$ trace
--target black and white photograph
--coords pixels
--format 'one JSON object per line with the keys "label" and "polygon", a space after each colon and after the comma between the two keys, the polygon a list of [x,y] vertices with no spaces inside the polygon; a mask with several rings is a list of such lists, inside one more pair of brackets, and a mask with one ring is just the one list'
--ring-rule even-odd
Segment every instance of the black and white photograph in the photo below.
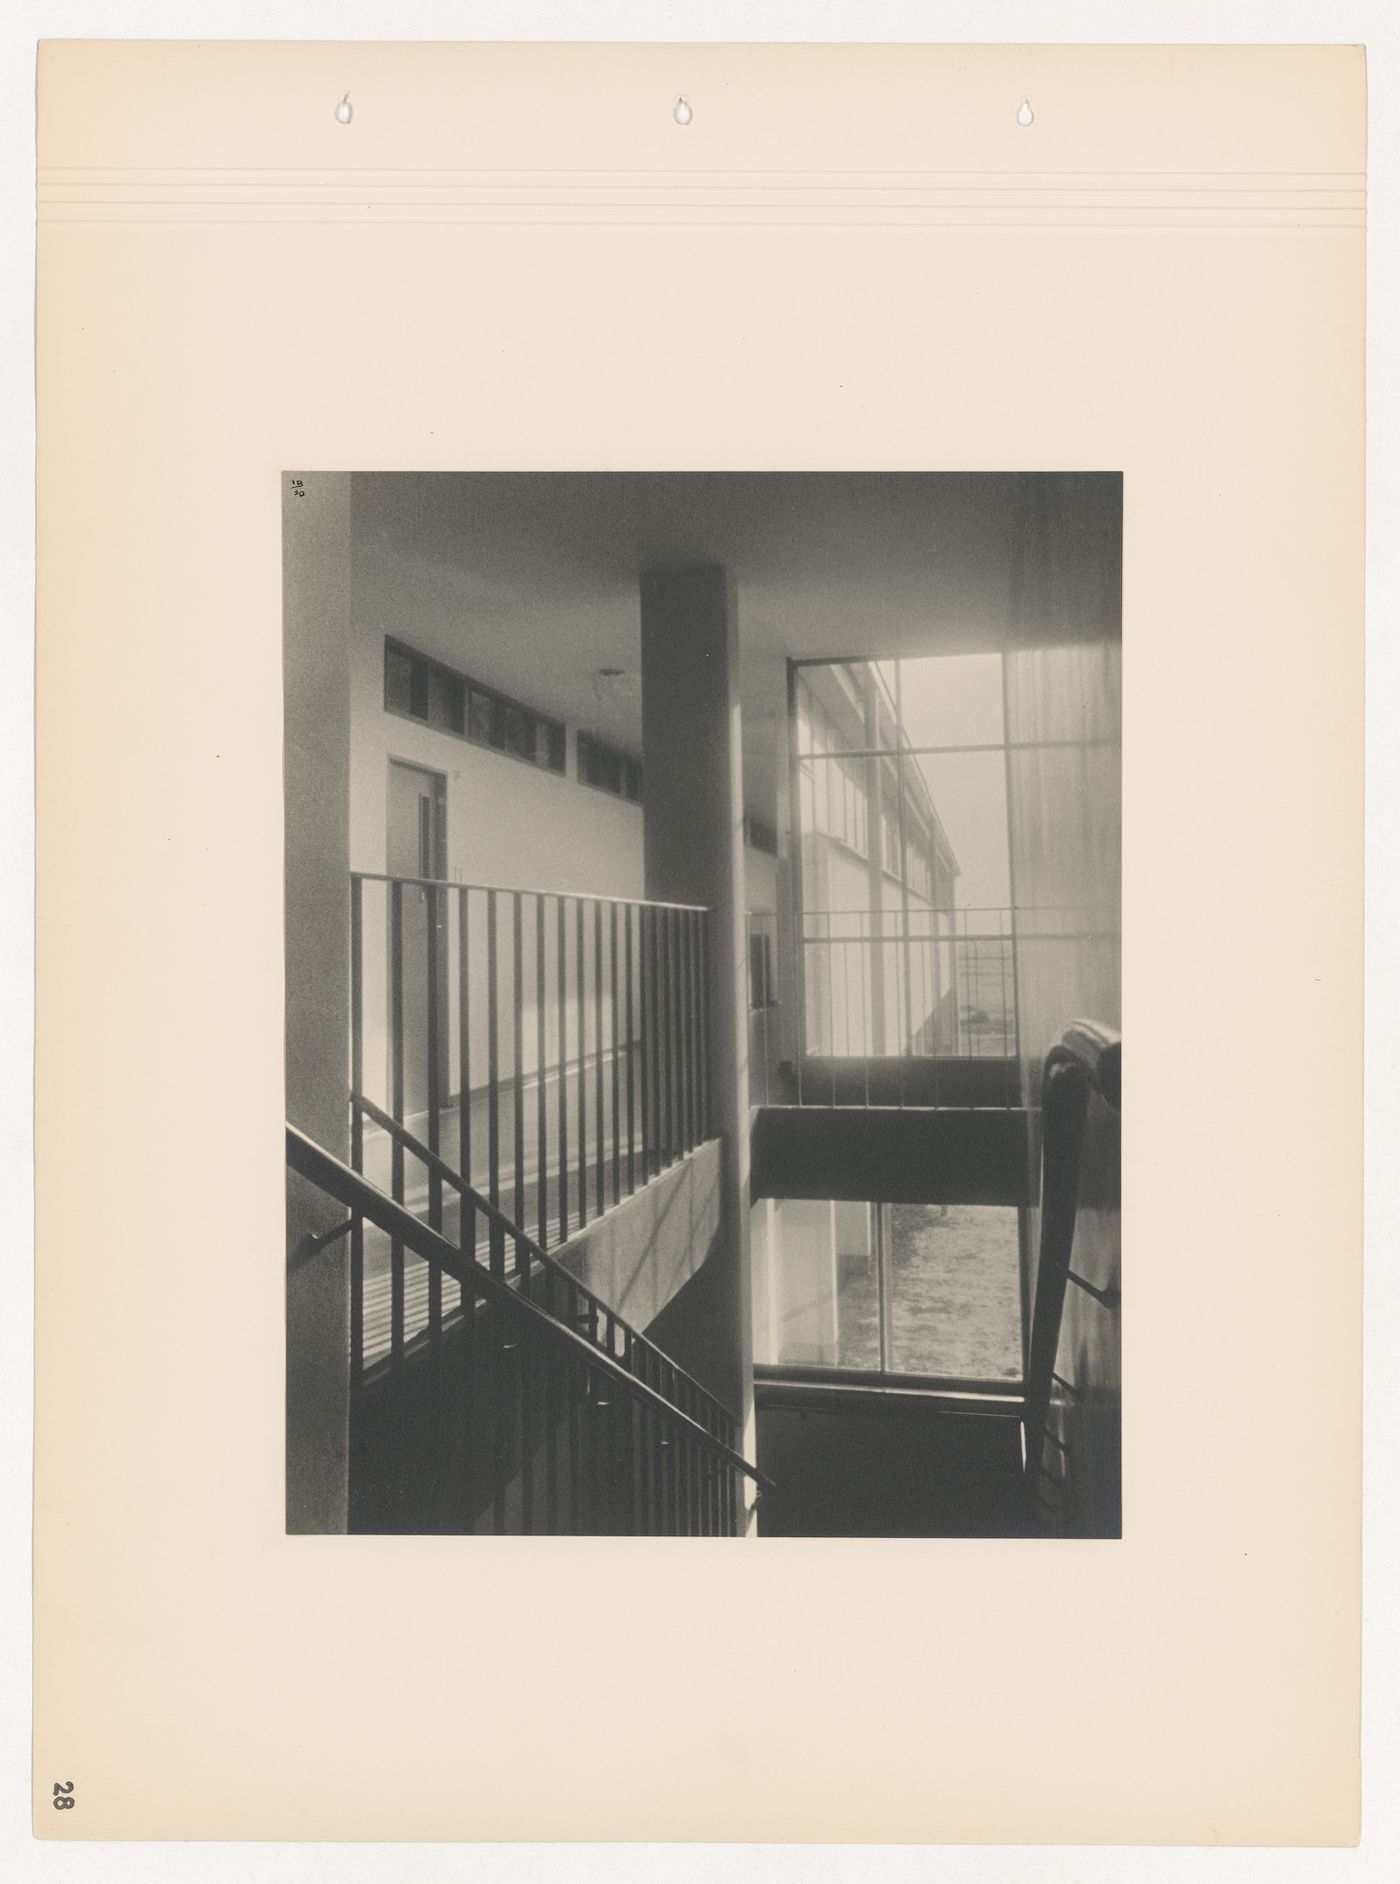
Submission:
{"label": "black and white photograph", "polygon": [[582,20],[406,0],[382,31],[344,0],[309,33],[305,0],[195,32],[111,6],[17,47],[9,131],[24,162],[21,348],[34,365],[34,658],[9,700],[34,712],[35,911],[10,910],[33,951],[33,1092],[10,1136],[34,1165],[33,1374],[8,1370],[26,1455],[9,1499],[27,1614],[6,1760],[34,1874],[252,1872],[514,1877],[888,1874],[1016,1877],[1201,1871],[1393,1849],[1377,1602],[1374,1311],[1395,1266],[1363,1262],[1366,701],[1394,660],[1368,517],[1372,157],[1395,48],[1378,58],[1351,0],[1302,28],[1099,18],[927,21],[872,0],[838,33],[822,12],[673,7],[589,38]]}
{"label": "black and white photograph", "polygon": [[1120,731],[1123,478],[1116,472],[304,472],[283,478],[288,1209],[286,1522],[291,1532],[913,1538],[1117,1538],[1120,1534]]}

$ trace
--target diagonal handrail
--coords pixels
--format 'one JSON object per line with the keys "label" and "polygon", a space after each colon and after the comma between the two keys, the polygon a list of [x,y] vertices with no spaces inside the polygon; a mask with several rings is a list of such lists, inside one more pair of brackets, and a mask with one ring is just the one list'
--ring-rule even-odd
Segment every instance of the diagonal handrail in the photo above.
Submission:
{"label": "diagonal handrail", "polygon": [[549,896],[572,902],[581,901],[623,907],[672,910],[697,915],[709,915],[708,906],[662,900],[604,895],[590,891],[542,889],[529,885],[496,885],[445,878],[370,871],[351,871],[351,879],[363,882],[397,883],[423,888],[460,890],[508,896]]}
{"label": "diagonal handrail", "polygon": [[[1041,1185],[1041,1230],[1031,1337],[1026,1374],[1025,1432],[1025,1471],[1028,1482],[1041,1469],[1066,1288],[1071,1279],[1088,1288],[1070,1269],[1078,1206],[1078,1194],[1083,1137],[1090,1094],[1095,1091],[1115,1112],[1121,1111],[1121,1036],[1097,1021],[1071,1021],[1045,1058],[1041,1105],[1042,1178]],[[1089,1288],[1089,1292],[1108,1306],[1117,1306],[1116,1294]]]}
{"label": "diagonal handrail", "polygon": [[368,1221],[462,1285],[524,1317],[525,1321],[557,1346],[668,1421],[686,1437],[753,1481],[764,1493],[772,1493],[773,1483],[744,1457],[610,1355],[543,1310],[526,1295],[511,1286],[288,1122],[286,1126],[286,1163],[329,1196]]}
{"label": "diagonal handrail", "polygon": [[472,1208],[528,1254],[530,1260],[561,1279],[584,1304],[599,1311],[638,1346],[656,1358],[708,1408],[729,1422],[734,1417],[707,1388],[618,1312],[592,1291],[503,1211],[462,1177],[450,1164],[364,1094],[351,1094],[351,1103],[425,1165],[428,1171],[454,1190]]}

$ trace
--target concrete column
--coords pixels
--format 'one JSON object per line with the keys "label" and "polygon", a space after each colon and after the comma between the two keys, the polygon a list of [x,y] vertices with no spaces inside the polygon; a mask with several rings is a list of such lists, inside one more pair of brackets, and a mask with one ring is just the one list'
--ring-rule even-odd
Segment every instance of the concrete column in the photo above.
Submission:
{"label": "concrete column", "polygon": [[[348,1078],[349,661],[351,536],[349,475],[333,474],[284,481],[284,723],[286,1010],[286,1118],[339,1157],[346,1157]],[[345,1214],[302,1180],[289,1175],[287,1204],[286,1521],[289,1533],[345,1531],[348,1505],[348,1245],[343,1237],[316,1254],[308,1254],[308,1241]]]}
{"label": "concrete column", "polygon": [[707,1262],[718,1267],[704,1296],[714,1326],[696,1330],[692,1351],[709,1362],[701,1377],[734,1412],[752,1457],[753,1396],[749,1245],[749,1102],[747,1055],[747,975],[737,620],[732,580],[720,565],[643,573],[641,580],[641,620],[645,877],[647,897],[709,907],[709,1068],[712,1128],[721,1138],[721,1233]]}

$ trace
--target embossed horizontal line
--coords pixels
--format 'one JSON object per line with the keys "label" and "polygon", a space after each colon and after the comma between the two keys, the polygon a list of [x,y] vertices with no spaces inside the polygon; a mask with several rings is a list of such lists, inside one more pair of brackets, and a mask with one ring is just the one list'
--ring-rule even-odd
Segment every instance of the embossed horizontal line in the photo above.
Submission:
{"label": "embossed horizontal line", "polygon": [[1121,218],[1115,221],[1055,219],[992,220],[984,216],[963,218],[835,219],[688,218],[684,217],[539,218],[463,216],[457,218],[386,216],[377,218],[285,215],[278,217],[71,216],[47,214],[39,216],[40,223],[49,228],[88,226],[127,227],[267,227],[340,229],[373,228],[406,232],[426,228],[563,229],[660,229],[664,230],[759,229],[891,231],[934,228],[998,230],[1017,229],[1075,229],[1085,232],[1124,230],[1148,232],[1176,229],[1210,229],[1224,234],[1233,230],[1303,230],[1318,233],[1365,230],[1363,218],[1300,221],[1294,217],[1265,221],[1229,220],[1223,217],[1195,221]]}
{"label": "embossed horizontal line", "polygon": [[731,169],[596,167],[572,169],[520,166],[462,166],[132,165],[126,166],[49,164],[38,167],[41,180],[64,172],[115,176],[228,173],[243,175],[325,176],[352,178],[441,174],[486,176],[501,179],[513,176],[579,178],[602,176],[661,180],[665,185],[689,176],[703,182],[721,179],[752,179],[757,184],[775,176],[819,179],[907,176],[924,178],[937,177],[1087,178],[1204,177],[1230,180],[1240,178],[1320,178],[1349,179],[1354,186],[1364,183],[1365,171],[1112,170],[1053,170],[1040,167],[1012,169],[902,168],[820,170],[771,168]]}

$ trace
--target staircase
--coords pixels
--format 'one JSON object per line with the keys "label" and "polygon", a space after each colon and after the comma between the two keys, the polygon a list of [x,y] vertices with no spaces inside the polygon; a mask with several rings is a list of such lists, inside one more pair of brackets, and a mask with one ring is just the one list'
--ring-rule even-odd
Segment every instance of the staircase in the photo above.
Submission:
{"label": "staircase", "polygon": [[[772,1489],[736,1448],[735,1422],[727,1409],[653,1344],[600,1301],[504,1214],[392,1119],[401,1150],[427,1165],[433,1184],[456,1192],[457,1243],[289,1124],[285,1130],[288,1168],[350,1213],[334,1232],[349,1237],[351,1291],[350,1530],[361,1532],[733,1536],[745,1523],[744,1480]],[[385,1347],[367,1318],[367,1250],[387,1245],[389,1339]],[[424,1323],[410,1333],[407,1304],[420,1295],[427,1308]]]}

